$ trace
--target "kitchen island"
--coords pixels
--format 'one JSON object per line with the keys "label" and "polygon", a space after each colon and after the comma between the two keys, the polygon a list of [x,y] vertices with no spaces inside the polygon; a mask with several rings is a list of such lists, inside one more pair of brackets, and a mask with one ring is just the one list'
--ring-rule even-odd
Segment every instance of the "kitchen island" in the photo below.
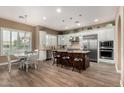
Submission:
{"label": "kitchen island", "polygon": [[91,51],[87,51],[75,50],[77,51],[73,50],[75,51],[60,50],[54,50],[53,52],[54,56],[53,56],[55,60],[56,58],[56,64],[59,65],[64,66],[68,66],[74,68],[72,70],[76,69],[75,68],[79,70],[79,72],[82,70],[86,70],[89,66],[90,65],[89,60],[88,53]]}

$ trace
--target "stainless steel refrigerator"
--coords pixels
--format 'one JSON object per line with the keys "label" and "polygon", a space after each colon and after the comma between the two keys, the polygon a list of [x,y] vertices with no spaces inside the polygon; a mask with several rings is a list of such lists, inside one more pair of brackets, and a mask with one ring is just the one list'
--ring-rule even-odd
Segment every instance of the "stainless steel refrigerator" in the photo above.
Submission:
{"label": "stainless steel refrigerator", "polygon": [[83,50],[87,50],[91,52],[88,54],[88,55],[90,59],[91,62],[97,62],[97,58],[98,44],[98,38],[97,34],[91,34],[89,35],[84,35],[83,38],[83,48],[84,46]]}

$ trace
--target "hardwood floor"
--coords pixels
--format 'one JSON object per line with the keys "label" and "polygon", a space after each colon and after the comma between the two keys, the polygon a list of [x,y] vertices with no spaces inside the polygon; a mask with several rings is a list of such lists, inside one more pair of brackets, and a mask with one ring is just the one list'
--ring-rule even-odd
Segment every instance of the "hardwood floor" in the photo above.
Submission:
{"label": "hardwood floor", "polygon": [[7,66],[0,66],[0,86],[3,87],[118,87],[120,86],[119,82],[120,80],[120,76],[115,70],[115,66],[113,65],[100,63],[100,64],[95,63],[91,63],[89,68],[85,71],[84,70],[81,74],[68,68],[63,67],[65,68],[57,67],[56,65],[52,65],[52,63],[51,61],[47,61],[47,62],[40,63],[37,70],[32,69],[34,68],[29,69],[29,72],[22,71],[17,68],[17,66],[12,67],[12,70],[10,74],[8,71]]}

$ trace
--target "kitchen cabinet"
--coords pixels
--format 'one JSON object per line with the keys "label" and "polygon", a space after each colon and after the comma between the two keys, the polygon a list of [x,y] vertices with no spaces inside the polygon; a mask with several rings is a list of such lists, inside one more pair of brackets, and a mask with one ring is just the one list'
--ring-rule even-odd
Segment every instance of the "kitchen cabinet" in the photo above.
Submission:
{"label": "kitchen cabinet", "polygon": [[46,44],[46,37],[47,33],[44,31],[38,31],[38,35],[37,36],[38,40],[37,43],[38,41],[37,45],[38,43],[39,55],[39,59],[42,61],[46,59],[46,50],[45,52]]}
{"label": "kitchen cabinet", "polygon": [[46,45],[46,34],[48,34],[44,31],[39,31],[39,48],[40,50],[44,50]]}
{"label": "kitchen cabinet", "polygon": [[68,46],[69,44],[70,46],[70,42],[69,39],[70,39],[68,34],[64,35],[64,44]]}
{"label": "kitchen cabinet", "polygon": [[42,61],[46,60],[46,51],[42,50],[40,51],[39,52],[39,59]]}
{"label": "kitchen cabinet", "polygon": [[58,45],[64,45],[64,40],[63,35],[58,35]]}
{"label": "kitchen cabinet", "polygon": [[83,38],[81,38],[85,35],[89,35],[96,34],[98,35],[98,47],[99,45],[99,41],[105,41],[110,40],[114,40],[114,27],[104,27],[106,28],[101,28],[89,30],[82,31],[75,33],[71,33],[63,35],[58,35],[58,45],[65,45],[70,46],[71,44],[71,42],[69,41],[71,37],[79,37],[79,44],[81,45],[83,41]]}
{"label": "kitchen cabinet", "polygon": [[77,32],[79,33],[71,33],[63,35],[58,35],[58,45],[65,45],[70,46],[71,45],[70,38],[73,37],[81,37],[82,36],[82,32]]}
{"label": "kitchen cabinet", "polygon": [[53,46],[57,46],[57,37],[58,36],[54,35],[52,37],[52,44]]}
{"label": "kitchen cabinet", "polygon": [[99,31],[99,41],[107,41],[114,40],[114,28],[106,28]]}
{"label": "kitchen cabinet", "polygon": [[114,40],[114,27],[110,27],[112,28],[102,28],[90,30],[82,31],[82,36],[86,35],[97,34],[98,34],[98,41],[107,41]]}
{"label": "kitchen cabinet", "polygon": [[86,35],[97,34],[98,34],[99,29],[95,29],[91,30],[88,30],[82,31],[82,36]]}
{"label": "kitchen cabinet", "polygon": [[58,35],[58,45],[68,45],[69,41],[69,39],[68,35]]}
{"label": "kitchen cabinet", "polygon": [[47,32],[43,31],[39,31],[39,35],[38,33],[39,38],[38,43],[38,47],[40,51],[39,52],[39,59],[42,60],[46,60],[47,56],[47,50],[50,50],[56,47],[57,45],[57,36],[56,35],[48,34]]}
{"label": "kitchen cabinet", "polygon": [[57,45],[57,36],[55,35],[47,34],[46,37],[46,47],[51,47],[52,46],[56,47]]}
{"label": "kitchen cabinet", "polygon": [[[99,39],[97,40],[102,41],[114,41],[115,40],[114,33],[114,27],[110,27],[112,28],[105,28],[100,30],[99,33]],[[114,64],[115,63],[115,59],[114,61],[115,57],[114,59],[104,59],[102,58],[101,60],[100,56],[99,54],[99,56],[98,59],[99,57],[98,61],[101,62],[111,63]],[[99,51],[100,54],[100,49],[98,49]],[[113,50],[114,51],[114,47]],[[114,56],[114,52],[113,53]],[[98,43],[99,43],[99,42],[98,41]],[[98,48],[99,48],[99,47],[98,46]]]}
{"label": "kitchen cabinet", "polygon": [[58,35],[57,38],[57,45],[61,45],[61,37],[60,39],[61,35]]}

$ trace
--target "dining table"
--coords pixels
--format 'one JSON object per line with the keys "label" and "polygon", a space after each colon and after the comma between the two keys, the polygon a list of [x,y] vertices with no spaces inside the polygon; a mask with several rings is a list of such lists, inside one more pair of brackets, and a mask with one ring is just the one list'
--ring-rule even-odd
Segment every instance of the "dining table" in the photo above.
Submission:
{"label": "dining table", "polygon": [[[34,51],[26,51],[23,53],[17,53],[13,55],[15,56],[19,59],[21,63],[20,70],[22,70],[26,71],[26,65],[24,63],[27,61],[29,61],[28,56],[29,58],[28,54],[32,54],[36,52]],[[30,68],[30,67],[31,66],[27,67]]]}
{"label": "dining table", "polygon": [[20,70],[24,70],[25,71],[27,69],[24,69],[25,67],[23,63],[27,60],[27,55],[24,53],[17,53],[13,55],[15,56],[19,59],[21,66],[19,68]]}

